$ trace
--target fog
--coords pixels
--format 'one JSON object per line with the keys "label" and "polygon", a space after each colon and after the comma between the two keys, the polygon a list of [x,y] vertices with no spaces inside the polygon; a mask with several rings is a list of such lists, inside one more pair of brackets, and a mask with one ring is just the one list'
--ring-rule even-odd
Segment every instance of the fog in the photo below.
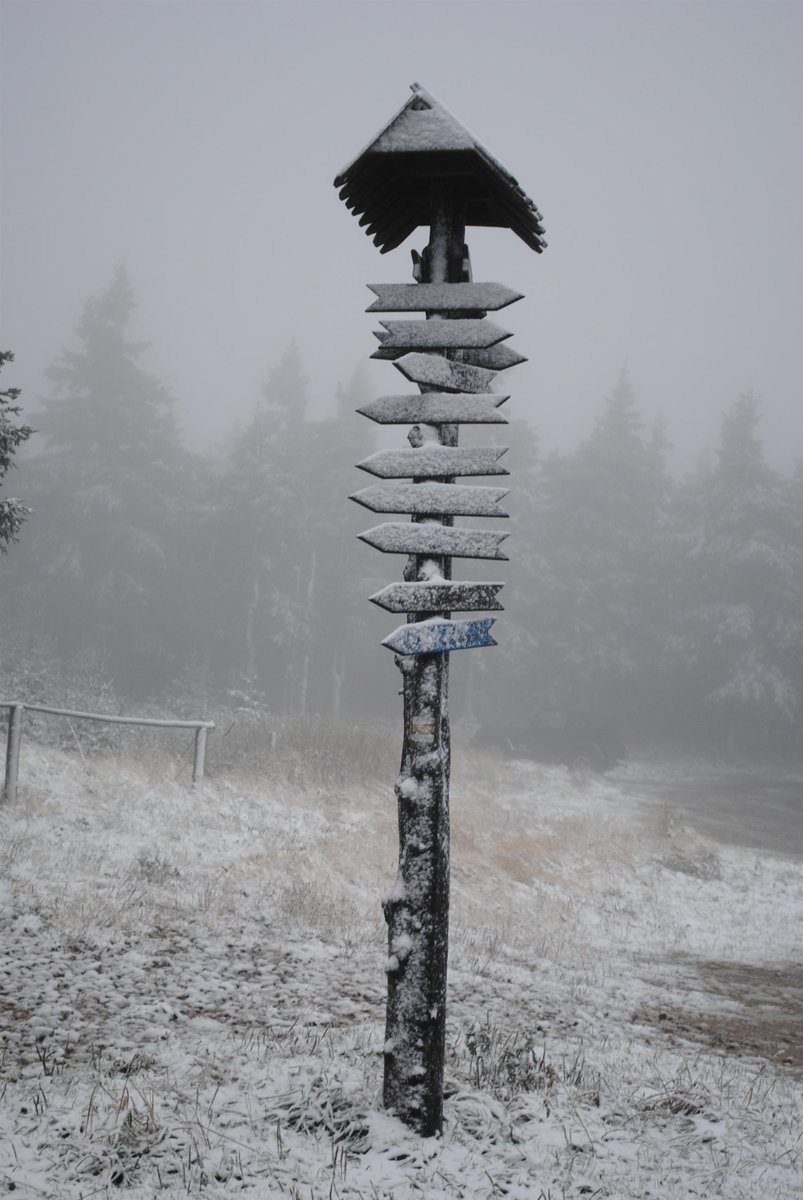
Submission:
{"label": "fog", "polygon": [[461,564],[460,576],[507,580],[498,651],[456,657],[453,712],[479,723],[512,721],[538,703],[610,709],[632,730],[774,750],[799,744],[803,688],[803,489],[800,485],[803,279],[803,168],[799,151],[803,8],[769,4],[12,3],[2,5],[2,346],[17,356],[2,383],[22,387],[25,418],[38,430],[19,457],[13,488],[35,510],[2,566],[5,693],[113,705],[182,696],[194,710],[226,703],[288,714],[396,713],[398,680],[382,641],[399,621],[367,604],[368,595],[401,576],[399,560],[357,543],[355,535],[377,521],[345,499],[368,481],[352,469],[381,436],[353,409],[400,386],[390,364],[374,360],[369,282],[406,282],[427,230],[383,257],[340,201],[332,181],[422,83],[513,173],[544,214],[548,247],[537,255],[508,229],[469,229],[474,279],[500,281],[526,296],[500,316],[527,362],[504,373],[510,445],[510,562],[501,570]]}
{"label": "fog", "polygon": [[[334,389],[373,349],[366,282],[409,280],[409,245],[382,258],[339,201],[331,180],[403,102],[414,79],[424,84],[509,168],[544,213],[549,248],[538,257],[507,231],[471,231],[474,278],[501,280],[527,294],[510,314],[516,347],[531,360],[509,375],[516,412],[534,423],[546,448],[573,446],[624,364],[646,415],[664,414],[681,469],[715,440],[722,407],[748,386],[763,396],[763,437],[770,462],[786,471],[800,453],[801,315],[803,308],[803,164],[800,153],[802,9],[792,4],[161,3],[7,3],[2,7],[2,338],[16,352],[16,374],[29,412],[50,389],[44,372],[67,343],[86,298],[107,285],[115,262],[124,257],[138,298],[136,330],[153,345],[148,363],[174,390],[190,445],[207,449],[250,411],[266,369],[295,338],[305,363],[314,413],[332,413]],[[386,365],[370,367],[377,391],[388,388]],[[421,249],[424,230],[408,244]]]}

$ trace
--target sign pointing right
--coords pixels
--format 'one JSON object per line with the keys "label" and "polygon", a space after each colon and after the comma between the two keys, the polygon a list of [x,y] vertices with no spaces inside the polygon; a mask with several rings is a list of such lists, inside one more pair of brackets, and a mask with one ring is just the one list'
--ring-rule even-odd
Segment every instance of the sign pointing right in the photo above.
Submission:
{"label": "sign pointing right", "polygon": [[368,598],[386,611],[410,613],[483,610],[488,611],[501,611],[503,607],[496,597],[504,585],[500,583],[447,582],[415,582],[391,584]]}

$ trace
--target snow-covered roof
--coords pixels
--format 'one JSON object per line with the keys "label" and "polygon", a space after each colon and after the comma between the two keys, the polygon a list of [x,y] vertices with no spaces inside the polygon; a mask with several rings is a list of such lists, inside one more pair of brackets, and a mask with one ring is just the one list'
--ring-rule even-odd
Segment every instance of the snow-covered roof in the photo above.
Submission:
{"label": "snow-covered roof", "polygon": [[541,213],[508,171],[428,92],[417,83],[411,86],[412,96],[382,130],[334,180],[341,196],[383,254],[401,244],[418,226],[430,224],[430,181],[440,176],[460,180],[466,199],[466,225],[509,227],[539,254],[546,247]]}

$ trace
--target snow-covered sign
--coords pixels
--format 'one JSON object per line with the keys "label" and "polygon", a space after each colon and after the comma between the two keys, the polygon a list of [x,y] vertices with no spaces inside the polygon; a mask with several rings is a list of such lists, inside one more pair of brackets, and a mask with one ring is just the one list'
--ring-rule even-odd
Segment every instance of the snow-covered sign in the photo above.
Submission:
{"label": "snow-covered sign", "polygon": [[414,613],[458,611],[501,611],[503,607],[496,597],[504,585],[500,583],[476,583],[445,581],[420,583],[410,582],[390,584],[368,599],[386,611]]}
{"label": "snow-covered sign", "polygon": [[[526,356],[521,355],[504,344],[498,344],[485,348],[463,348],[460,352],[465,364],[491,369],[491,378],[497,372],[528,361]],[[395,361],[399,356],[405,353],[405,349],[388,344],[390,335],[383,331],[375,331],[375,335],[382,344],[371,355],[371,359]],[[468,386],[463,390],[471,390]]]}
{"label": "snow-covered sign", "polygon": [[359,468],[380,478],[439,478],[457,476],[480,476],[508,474],[507,469],[499,465],[498,460],[507,451],[507,447],[462,448],[442,446],[434,443],[424,445],[419,448],[378,451],[357,463]]}
{"label": "snow-covered sign", "polygon": [[395,321],[391,320],[380,322],[388,335],[376,334],[384,348],[407,350],[442,349],[486,349],[510,337],[512,333],[486,319],[467,318],[463,319]]}
{"label": "snow-covered sign", "polygon": [[448,655],[455,650],[496,645],[490,633],[495,617],[452,620],[452,611],[499,610],[499,583],[452,582],[452,558],[507,559],[500,546],[508,534],[456,526],[461,517],[505,516],[499,505],[504,489],[458,485],[457,477],[508,474],[499,463],[505,447],[457,448],[460,424],[505,423],[498,410],[507,396],[495,396],[491,386],[498,372],[527,360],[505,343],[510,334],[484,316],[521,298],[515,291],[494,283],[473,283],[465,234],[467,225],[498,226],[511,229],[538,253],[545,247],[540,213],[512,175],[432,96],[415,83],[412,97],[335,181],[342,198],[383,253],[396,248],[420,225],[429,225],[429,244],[413,254],[415,284],[370,284],[377,299],[367,310],[372,313],[424,313],[427,319],[383,321],[373,358],[392,361],[421,390],[421,396],[382,396],[359,410],[380,425],[410,423],[409,449],[380,450],[357,465],[383,480],[412,479],[416,483],[380,483],[357,491],[351,498],[374,511],[410,513],[412,521],[383,523],[357,536],[382,552],[408,555],[403,582],[392,584],[370,598],[382,608],[409,616],[382,644],[394,651],[403,678],[404,739],[398,787],[400,845],[398,881],[382,902],[388,929],[386,1034],[383,1097],[386,1107],[425,1137],[442,1133],[448,943],[450,742],[448,708]]}
{"label": "snow-covered sign", "polygon": [[[394,366],[411,382],[419,384],[424,388],[442,389],[447,392],[480,394],[487,393],[496,375],[496,371],[452,360],[439,355],[419,353],[409,353],[394,360]],[[372,357],[378,357],[381,352],[377,351]]]}
{"label": "snow-covered sign", "polygon": [[398,628],[381,643],[399,655],[414,655],[450,652],[457,650],[497,645],[489,632],[496,618],[485,618],[478,620],[442,620],[436,618],[421,622],[409,623]]}
{"label": "snow-covered sign", "polygon": [[464,362],[498,372],[528,361],[526,357],[505,344],[496,344],[487,348],[466,349],[462,352]]}
{"label": "snow-covered sign", "polygon": [[508,489],[459,485],[427,482],[419,484],[395,484],[373,485],[352,494],[350,498],[373,512],[384,513],[407,513],[419,515],[462,515],[492,517],[505,517],[509,514],[500,508],[497,503],[507,494]]}
{"label": "snow-covered sign", "polygon": [[501,543],[509,534],[482,530],[473,530],[445,526],[438,523],[404,523],[386,522],[358,535],[359,539],[383,552],[433,557],[446,556],[507,561],[507,556],[501,550]]}
{"label": "snow-covered sign", "polygon": [[370,313],[377,312],[425,311],[430,312],[475,312],[496,311],[523,298],[521,294],[501,284],[492,282],[456,283],[368,284],[369,289],[379,298],[365,310]]}
{"label": "snow-covered sign", "polygon": [[510,397],[507,395],[427,392],[423,394],[382,396],[360,407],[357,412],[380,424],[413,424],[421,422],[431,424],[474,424],[507,423],[507,418],[498,408]]}

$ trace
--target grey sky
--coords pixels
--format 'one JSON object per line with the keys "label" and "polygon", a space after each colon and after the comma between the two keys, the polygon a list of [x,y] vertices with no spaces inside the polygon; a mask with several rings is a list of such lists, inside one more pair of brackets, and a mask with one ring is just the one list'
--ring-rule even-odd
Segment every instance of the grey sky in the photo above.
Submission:
{"label": "grey sky", "polygon": [[[475,278],[499,280],[527,294],[501,317],[530,363],[508,374],[511,414],[530,416],[548,448],[581,436],[624,363],[648,417],[663,411],[682,467],[701,444],[714,444],[722,405],[750,385],[764,396],[764,440],[771,459],[785,470],[803,453],[803,239],[800,226],[803,209],[803,5],[796,3],[332,3],[145,2],[48,4],[4,0],[2,13],[2,344],[17,353],[13,375],[31,409],[48,388],[44,370],[66,343],[85,299],[108,284],[115,261],[125,256],[140,304],[137,332],[155,343],[147,363],[171,384],[196,446],[248,413],[267,368],[295,336],[308,367],[314,412],[330,411],[334,387],[375,347],[365,282],[409,280],[409,247],[423,248],[424,230],[388,256],[380,256],[337,197],[331,180],[406,99],[410,82],[419,80],[511,170],[544,213],[549,249],[538,257],[508,231],[469,232]],[[377,393],[404,390],[391,365],[371,365]]]}

